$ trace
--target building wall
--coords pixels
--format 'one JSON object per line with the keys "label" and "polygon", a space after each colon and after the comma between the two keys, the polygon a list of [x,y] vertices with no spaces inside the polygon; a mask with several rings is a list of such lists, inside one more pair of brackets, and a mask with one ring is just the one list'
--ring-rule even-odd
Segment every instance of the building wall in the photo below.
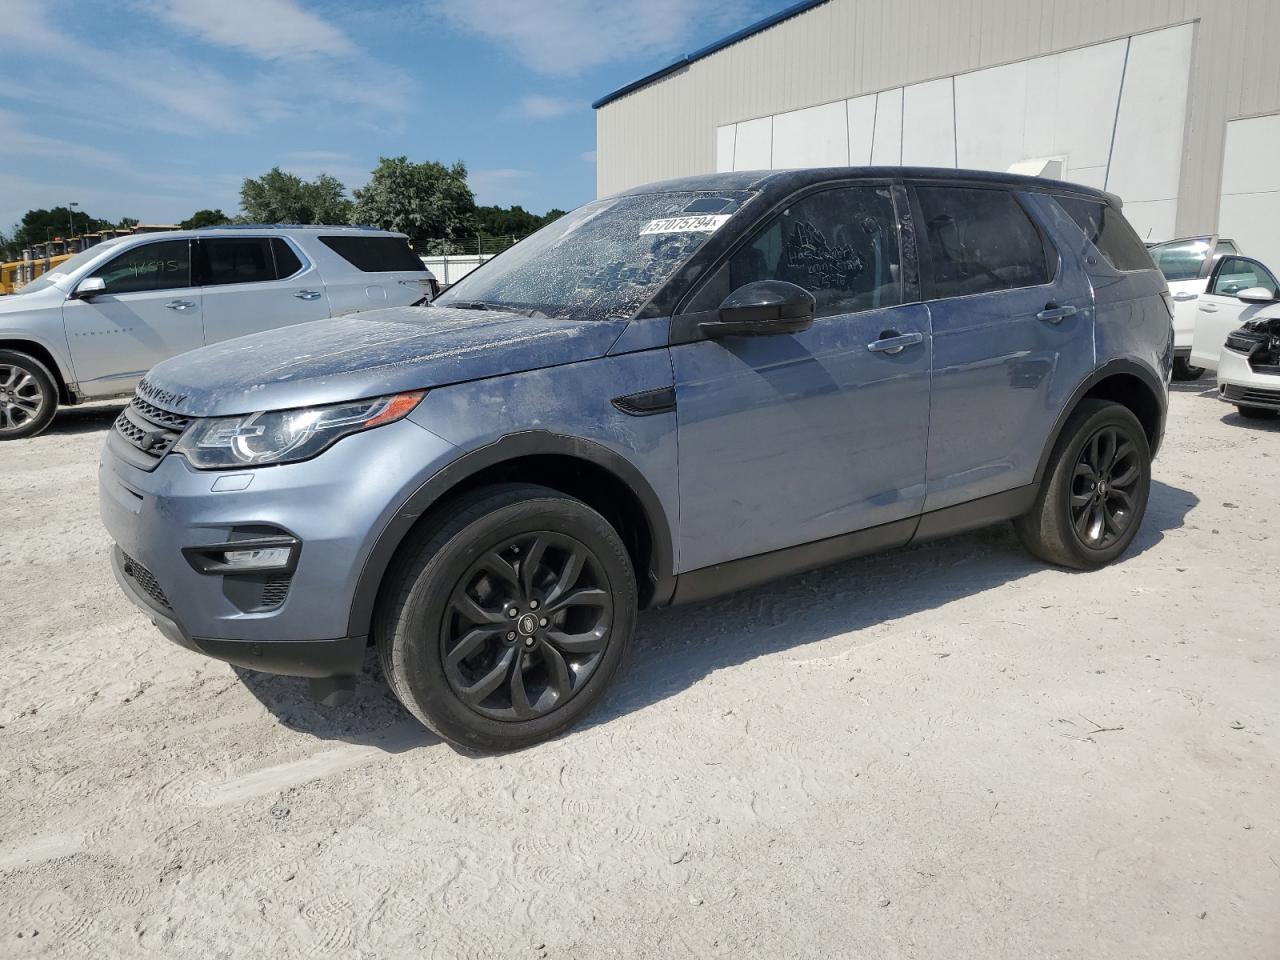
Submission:
{"label": "building wall", "polygon": [[[1215,230],[1224,189],[1223,166],[1229,120],[1280,113],[1280,59],[1271,48],[1280,31],[1279,0],[833,0],[601,107],[597,118],[598,192],[602,196],[643,182],[716,170],[718,156],[762,158],[764,167],[802,162],[914,162],[1006,168],[1005,160],[1068,154],[1066,176],[1114,188],[1153,235],[1186,234]],[[1280,123],[1232,134],[1280,156]],[[842,141],[837,118],[843,108],[847,130]],[[1231,196],[1262,192],[1248,185]]]}

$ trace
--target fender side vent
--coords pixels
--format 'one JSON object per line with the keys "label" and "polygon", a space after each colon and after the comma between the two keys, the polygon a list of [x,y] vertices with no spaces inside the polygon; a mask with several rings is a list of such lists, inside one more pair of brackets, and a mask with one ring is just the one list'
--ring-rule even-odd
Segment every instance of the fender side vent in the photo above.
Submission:
{"label": "fender side vent", "polygon": [[611,403],[623,413],[633,416],[648,416],[673,411],[676,407],[676,395],[673,387],[665,387],[614,398]]}

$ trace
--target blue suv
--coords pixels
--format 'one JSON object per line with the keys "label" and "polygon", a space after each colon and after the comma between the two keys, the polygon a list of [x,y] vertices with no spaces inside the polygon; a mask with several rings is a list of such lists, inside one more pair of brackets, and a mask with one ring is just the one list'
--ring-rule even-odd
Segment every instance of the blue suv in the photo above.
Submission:
{"label": "blue suv", "polygon": [[1163,435],[1173,348],[1168,287],[1112,196],[1080,185],[992,173],[908,168],[845,168],[708,175],[649,185],[583,206],[505,252],[428,305],[368,312],[225,341],[158,364],[109,433],[100,471],[100,502],[120,585],[173,642],[246,668],[310,677],[320,699],[340,703],[373,644],[393,692],[416,717],[450,741],[481,749],[511,749],[552,736],[582,716],[603,693],[627,652],[638,610],[698,600],[844,559],[1011,519],[1030,552],[1053,564],[1086,569],[1112,562],[1131,542],[1146,511],[1152,457]]}

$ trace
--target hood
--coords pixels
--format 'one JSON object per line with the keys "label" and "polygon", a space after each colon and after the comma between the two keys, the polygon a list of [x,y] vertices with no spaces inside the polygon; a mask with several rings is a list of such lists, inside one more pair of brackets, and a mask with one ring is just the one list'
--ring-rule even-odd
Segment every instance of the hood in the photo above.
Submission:
{"label": "hood", "polygon": [[192,416],[220,416],[331,403],[439,386],[603,357],[625,327],[625,321],[581,321],[526,317],[515,313],[434,307],[402,307],[367,312],[276,329],[201,348],[154,366],[138,388],[138,394],[165,408]]}

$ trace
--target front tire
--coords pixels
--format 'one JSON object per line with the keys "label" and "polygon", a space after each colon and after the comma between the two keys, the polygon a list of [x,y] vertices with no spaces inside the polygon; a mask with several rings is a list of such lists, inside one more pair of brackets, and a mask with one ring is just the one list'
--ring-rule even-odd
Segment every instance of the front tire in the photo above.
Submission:
{"label": "front tire", "polygon": [[58,388],[53,376],[44,364],[27,354],[10,350],[0,350],[0,441],[19,439],[34,436],[46,429],[56,413],[58,402]]}
{"label": "front tire", "polygon": [[557,735],[588,712],[614,677],[628,650],[636,616],[637,592],[631,560],[617,531],[606,519],[582,502],[546,487],[510,484],[481,489],[450,505],[448,517],[429,525],[404,548],[388,577],[375,629],[380,659],[392,690],[410,712],[442,738],[465,747],[489,751],[517,749]]}
{"label": "front tire", "polygon": [[1172,370],[1172,378],[1176,381],[1192,381],[1199,380],[1206,371],[1205,367],[1191,365],[1187,357],[1175,357]]}
{"label": "front tire", "polygon": [[1064,426],[1031,511],[1013,522],[1019,537],[1029,551],[1048,563],[1078,569],[1094,569],[1112,562],[1129,546],[1143,519],[1149,495],[1151,478],[1150,448],[1142,425],[1128,408],[1112,402],[1091,399],[1082,401]]}
{"label": "front tire", "polygon": [[1280,411],[1274,409],[1255,407],[1237,405],[1237,410],[1240,416],[1247,419],[1260,420],[1270,420],[1280,416]]}

